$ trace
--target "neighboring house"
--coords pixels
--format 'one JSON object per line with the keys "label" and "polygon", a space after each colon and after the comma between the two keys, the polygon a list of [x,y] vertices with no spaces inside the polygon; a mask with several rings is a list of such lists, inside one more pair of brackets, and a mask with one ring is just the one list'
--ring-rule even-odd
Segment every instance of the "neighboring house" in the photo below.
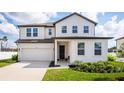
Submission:
{"label": "neighboring house", "polygon": [[18,48],[18,57],[19,61],[42,61],[40,62],[47,61],[54,61],[56,65],[58,61],[66,61],[71,63],[75,61],[75,60],[79,60],[85,62],[90,62],[103,61],[107,60],[108,46],[108,39],[112,39],[112,37],[96,37],[95,34],[95,27],[97,24],[97,23],[77,13],[73,13],[53,23],[37,24],[18,25],[19,29],[19,40],[16,41]]}
{"label": "neighboring house", "polygon": [[123,42],[124,44],[124,37],[119,37],[121,38],[116,39],[116,44],[117,50],[121,50],[120,47]]}

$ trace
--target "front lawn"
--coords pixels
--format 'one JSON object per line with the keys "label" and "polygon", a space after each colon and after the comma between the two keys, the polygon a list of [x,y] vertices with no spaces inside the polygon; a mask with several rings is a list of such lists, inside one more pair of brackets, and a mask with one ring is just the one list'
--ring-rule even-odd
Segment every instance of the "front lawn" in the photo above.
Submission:
{"label": "front lawn", "polygon": [[8,59],[4,59],[6,60],[0,60],[0,67],[6,66],[16,62],[16,60]]}
{"label": "front lawn", "polygon": [[[123,68],[124,68],[124,62],[116,62],[112,61],[114,62],[110,62],[108,63],[104,62],[88,63],[75,63],[78,65],[74,65],[77,67],[72,67],[68,69],[49,69],[46,73],[43,79],[45,82],[45,80],[54,81],[112,81],[119,80],[116,78],[120,78],[124,80],[124,70],[120,70]],[[92,67],[95,66],[96,71],[94,70],[95,71],[90,71],[88,70]],[[101,69],[104,69],[101,73],[100,72]],[[109,69],[105,67],[108,66],[109,68]],[[116,67],[116,69],[114,68],[112,67]],[[113,71],[109,71],[109,70],[113,70]],[[115,69],[117,71],[114,71]],[[108,73],[107,71],[108,69]]]}
{"label": "front lawn", "polygon": [[49,69],[46,73],[43,79],[43,81],[115,81],[116,79],[116,78],[120,77],[124,77],[124,73],[88,73],[84,72],[76,71],[69,69]]}

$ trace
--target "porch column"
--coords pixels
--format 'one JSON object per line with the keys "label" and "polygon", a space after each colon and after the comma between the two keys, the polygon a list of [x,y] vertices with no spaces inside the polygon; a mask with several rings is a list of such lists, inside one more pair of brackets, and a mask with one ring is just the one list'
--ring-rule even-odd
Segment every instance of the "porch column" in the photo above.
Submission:
{"label": "porch column", "polygon": [[57,40],[55,40],[55,66],[57,63]]}

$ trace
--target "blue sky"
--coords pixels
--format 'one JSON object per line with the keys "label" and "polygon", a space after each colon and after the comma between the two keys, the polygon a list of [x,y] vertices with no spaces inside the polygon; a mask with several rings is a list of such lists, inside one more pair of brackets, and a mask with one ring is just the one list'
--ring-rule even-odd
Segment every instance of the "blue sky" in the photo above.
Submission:
{"label": "blue sky", "polygon": [[[4,37],[2,36],[7,36],[9,40],[8,43],[8,47],[16,47],[16,44],[14,43],[18,38],[18,29],[16,25],[21,24],[39,23],[52,22],[62,18],[72,13],[70,12],[40,12],[42,13],[36,12],[32,13],[26,12],[0,12],[0,38]],[[115,46],[116,42],[115,43],[115,39],[120,37],[123,36],[124,36],[124,12],[81,12],[79,13],[91,19],[92,20],[96,21],[98,24],[95,29],[96,31],[96,36],[107,36],[114,37],[114,39],[110,40],[109,41],[109,47]]]}

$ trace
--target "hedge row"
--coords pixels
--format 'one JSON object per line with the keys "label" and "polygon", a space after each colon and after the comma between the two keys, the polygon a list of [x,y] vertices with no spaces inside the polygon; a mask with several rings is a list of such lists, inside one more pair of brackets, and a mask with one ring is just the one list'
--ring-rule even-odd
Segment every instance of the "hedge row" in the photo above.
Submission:
{"label": "hedge row", "polygon": [[69,65],[69,68],[73,69],[73,70],[85,72],[96,73],[111,73],[124,72],[124,67],[120,66],[117,66],[113,64],[110,62],[100,62],[88,63],[84,63],[79,61],[75,61],[77,62],[74,62],[74,64]]}

